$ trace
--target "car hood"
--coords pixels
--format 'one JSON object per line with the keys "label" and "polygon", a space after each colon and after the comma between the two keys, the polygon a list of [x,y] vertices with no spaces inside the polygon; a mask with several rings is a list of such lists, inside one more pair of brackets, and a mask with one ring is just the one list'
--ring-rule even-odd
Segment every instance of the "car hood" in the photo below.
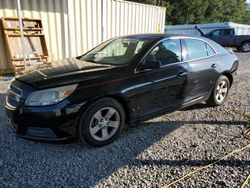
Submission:
{"label": "car hood", "polygon": [[[22,75],[16,77],[16,80],[18,80],[22,82],[33,86],[40,89],[70,84],[82,82],[87,80],[95,78],[100,77],[103,75],[104,70],[109,70],[115,67],[114,66],[94,63],[85,61],[82,61],[75,58],[68,58],[70,59],[66,59],[58,61],[53,62],[49,65],[45,67],[35,70],[31,72],[27,72]],[[103,72],[99,74],[95,73],[98,72]]]}

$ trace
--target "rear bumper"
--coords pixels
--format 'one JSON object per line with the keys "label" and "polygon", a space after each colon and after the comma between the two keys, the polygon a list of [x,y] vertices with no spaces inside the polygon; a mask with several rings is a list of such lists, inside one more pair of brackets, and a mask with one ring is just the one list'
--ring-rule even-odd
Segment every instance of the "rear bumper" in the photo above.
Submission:
{"label": "rear bumper", "polygon": [[77,133],[77,124],[78,118],[80,114],[80,110],[83,104],[72,106],[65,109],[64,104],[59,104],[51,106],[45,107],[21,107],[19,106],[15,109],[11,108],[6,103],[5,107],[7,116],[9,117],[9,123],[18,136],[28,139],[44,141],[63,141],[72,139],[76,137]]}

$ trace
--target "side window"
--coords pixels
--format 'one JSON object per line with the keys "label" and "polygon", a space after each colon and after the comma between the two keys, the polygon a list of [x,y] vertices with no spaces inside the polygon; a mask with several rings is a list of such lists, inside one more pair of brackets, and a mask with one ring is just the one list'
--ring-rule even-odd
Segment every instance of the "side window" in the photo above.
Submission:
{"label": "side window", "polygon": [[223,30],[216,30],[210,34],[212,35],[210,36],[222,36],[223,34]]}
{"label": "side window", "polygon": [[233,30],[231,29],[225,29],[224,35],[226,36],[230,36],[233,35]]}
{"label": "side window", "polygon": [[205,57],[207,57],[207,50],[206,43],[200,40],[192,39],[188,39],[184,40],[186,41],[187,48],[189,56],[189,59],[197,59]]}
{"label": "side window", "polygon": [[214,55],[215,53],[215,51],[210,47],[211,46],[206,43],[207,53],[208,56]]}
{"label": "side window", "polygon": [[167,39],[159,44],[153,49],[149,55],[148,54],[147,60],[152,61],[160,61],[162,66],[163,65],[182,61],[181,60],[181,47],[180,40],[178,39]]}

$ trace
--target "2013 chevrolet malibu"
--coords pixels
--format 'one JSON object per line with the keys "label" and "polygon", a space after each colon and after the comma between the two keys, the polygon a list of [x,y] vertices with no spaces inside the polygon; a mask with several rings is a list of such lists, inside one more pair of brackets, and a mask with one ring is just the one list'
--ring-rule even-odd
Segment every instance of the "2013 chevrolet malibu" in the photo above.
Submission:
{"label": "2013 chevrolet malibu", "polygon": [[5,107],[12,126],[20,136],[31,139],[46,140],[63,140],[78,136],[80,140],[94,146],[100,146],[108,144],[115,140],[121,131],[125,123],[132,123],[148,119],[170,111],[205,101],[212,106],[218,106],[225,102],[230,88],[233,82],[233,76],[238,67],[238,60],[236,56],[211,40],[202,37],[154,34],[142,34],[115,38],[105,42],[83,55],[78,57],[52,63],[50,67],[20,76],[16,77],[14,81],[10,84]]}

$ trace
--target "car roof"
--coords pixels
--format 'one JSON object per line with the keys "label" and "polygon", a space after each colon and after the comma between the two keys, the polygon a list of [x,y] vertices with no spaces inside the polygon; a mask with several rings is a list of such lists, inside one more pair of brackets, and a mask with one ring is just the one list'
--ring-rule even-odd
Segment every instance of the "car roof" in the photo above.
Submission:
{"label": "car roof", "polygon": [[141,40],[146,39],[150,39],[155,41],[159,41],[165,38],[167,38],[165,39],[174,37],[179,38],[186,38],[184,37],[191,38],[205,41],[215,49],[217,53],[221,52],[224,53],[228,53],[228,51],[224,48],[218,44],[211,40],[207,38],[201,36],[195,35],[177,34],[164,34],[166,33],[161,34],[157,33],[152,33],[154,34],[138,34],[123,36],[125,38],[137,39]]}
{"label": "car roof", "polygon": [[140,39],[147,39],[145,38],[152,39],[159,39],[159,40],[164,38],[179,37],[188,37],[197,38],[204,39],[204,37],[199,36],[195,35],[191,35],[177,34],[165,34],[153,33],[151,34],[137,34],[124,36],[122,37]]}

